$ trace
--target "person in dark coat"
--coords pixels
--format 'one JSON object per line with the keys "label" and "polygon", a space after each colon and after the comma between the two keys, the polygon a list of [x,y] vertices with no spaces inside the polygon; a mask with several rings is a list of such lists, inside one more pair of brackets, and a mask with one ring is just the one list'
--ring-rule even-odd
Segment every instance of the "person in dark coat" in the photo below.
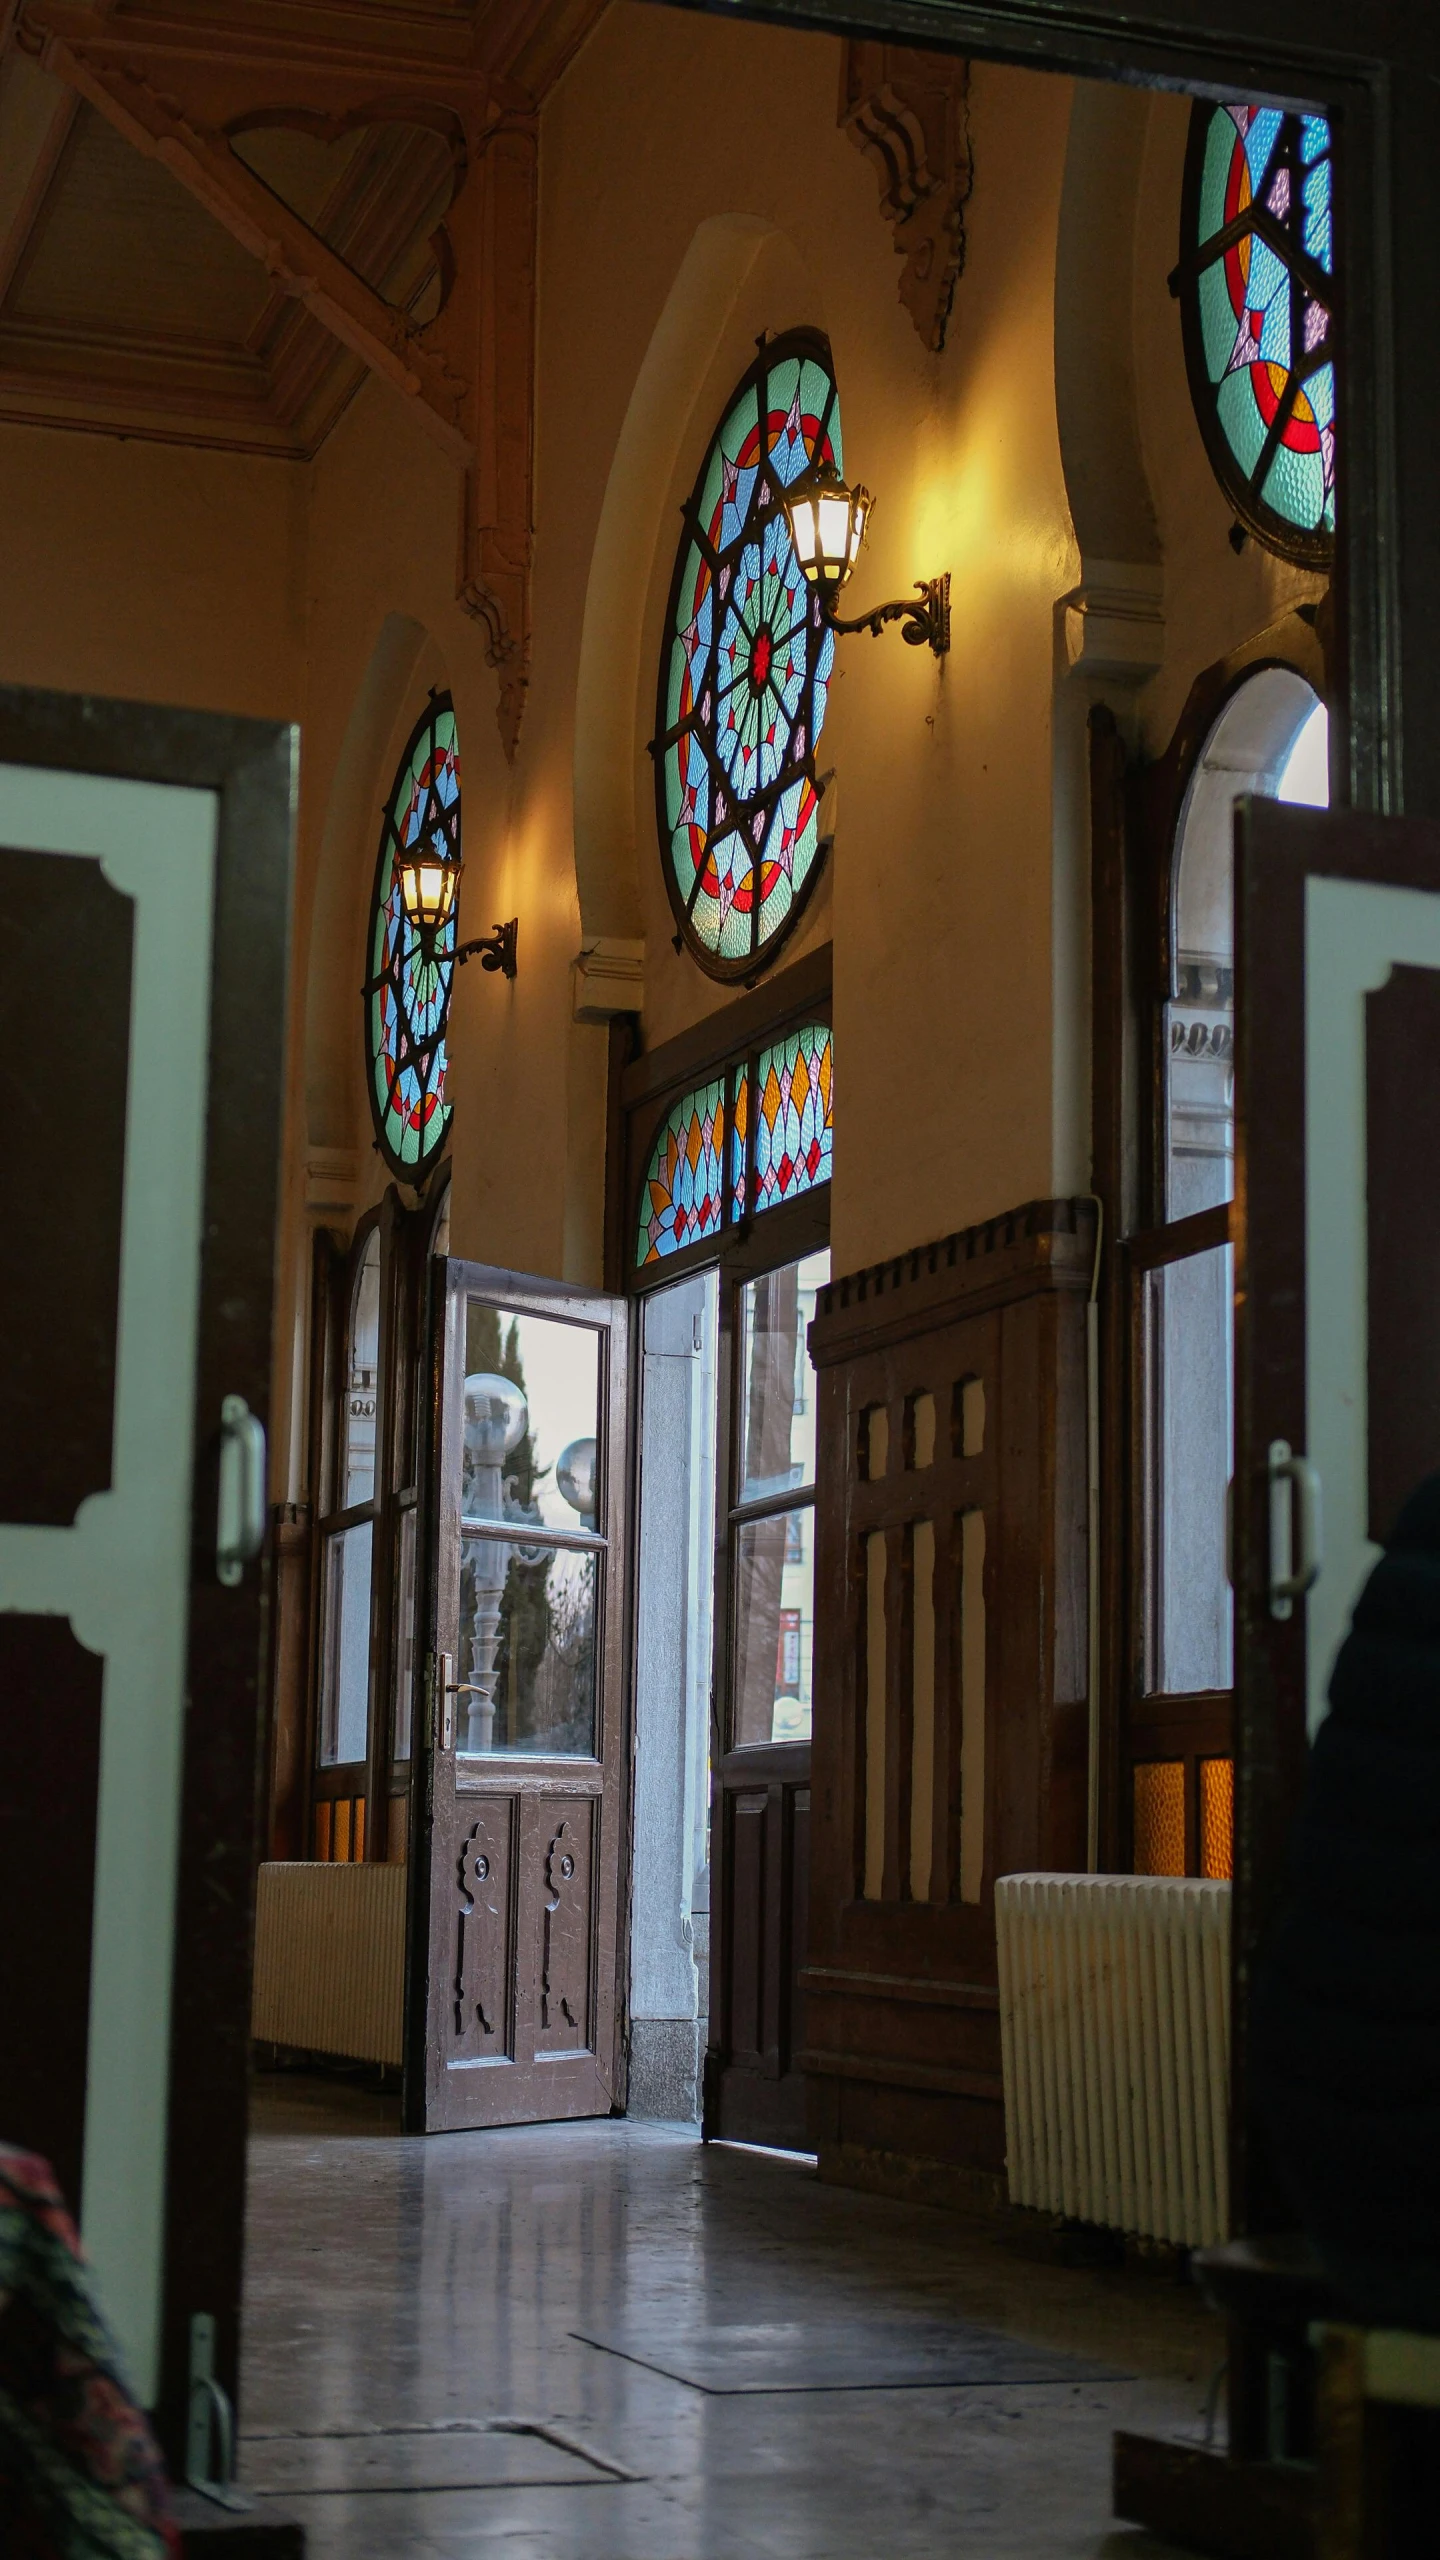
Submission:
{"label": "person in dark coat", "polygon": [[1364,2323],[1440,2332],[1440,1478],[1437,1473],[1410,1497],[1357,1603],[1329,1685],[1330,1713],[1315,1739],[1293,1843],[1288,1895],[1257,1969],[1251,2016],[1256,2094],[1278,2170],[1342,2300]]}

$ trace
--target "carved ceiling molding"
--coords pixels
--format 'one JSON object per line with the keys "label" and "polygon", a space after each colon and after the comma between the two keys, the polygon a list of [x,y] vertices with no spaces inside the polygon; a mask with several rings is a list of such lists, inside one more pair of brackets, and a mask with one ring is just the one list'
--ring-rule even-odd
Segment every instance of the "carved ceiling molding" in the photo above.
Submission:
{"label": "carved ceiling molding", "polygon": [[843,47],[839,124],[874,167],[880,184],[880,213],[895,228],[894,249],[905,261],[898,291],[924,345],[935,354],[943,349],[956,287],[965,261],[964,209],[974,180],[966,108],[970,66],[964,58],[866,40],[848,40]]}
{"label": "carved ceiling molding", "polygon": [[[514,0],[479,29],[473,24],[431,51],[377,48],[363,10],[324,14],[298,5],[283,40],[257,10],[175,18],[57,0],[21,0],[15,41],[145,155],[159,162],[264,269],[279,299],[290,298],[404,399],[462,473],[456,594],[486,630],[486,658],[500,679],[499,723],[507,757],[515,754],[529,671],[533,488],[537,97],[508,77],[496,54],[517,56],[552,79],[598,12],[598,0]],[[433,242],[440,282],[440,309],[422,324],[391,304],[244,164],[230,139],[268,124],[290,124],[325,141],[385,121],[432,125],[450,145],[457,188]]]}

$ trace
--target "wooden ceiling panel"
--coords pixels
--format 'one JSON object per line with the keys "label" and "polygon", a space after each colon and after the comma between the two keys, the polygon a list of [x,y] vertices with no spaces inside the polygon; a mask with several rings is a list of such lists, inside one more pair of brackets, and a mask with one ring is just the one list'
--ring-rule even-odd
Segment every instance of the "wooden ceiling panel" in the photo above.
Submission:
{"label": "wooden ceiling panel", "polygon": [[602,14],[607,0],[21,0],[0,0],[0,417],[295,456],[314,453],[368,372],[391,385],[459,469],[458,601],[485,626],[506,754],[515,752],[529,655],[538,105]]}
{"label": "wooden ceiling panel", "polygon": [[141,158],[94,109],[82,103],[39,210],[0,316],[55,325],[70,323],[122,339],[131,332],[214,345],[243,345],[269,290],[263,272],[157,161]]}

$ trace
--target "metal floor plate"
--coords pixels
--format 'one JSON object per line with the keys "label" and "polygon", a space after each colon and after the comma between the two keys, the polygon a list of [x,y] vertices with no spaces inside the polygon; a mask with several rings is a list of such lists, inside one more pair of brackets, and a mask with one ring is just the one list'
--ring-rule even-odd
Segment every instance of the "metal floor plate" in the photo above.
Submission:
{"label": "metal floor plate", "polygon": [[633,2480],[636,2475],[542,2423],[522,2420],[448,2421],[390,2429],[326,2430],[243,2434],[240,2441],[240,2485],[253,2496],[292,2496],[585,2486]]}
{"label": "metal floor plate", "polygon": [[806,2322],[716,2325],[698,2330],[691,2322],[635,2321],[571,2332],[585,2343],[706,2393],[722,2394],[1035,2384],[1071,2384],[1121,2378],[1109,2367],[1045,2350],[964,2323],[838,2319],[834,2325]]}

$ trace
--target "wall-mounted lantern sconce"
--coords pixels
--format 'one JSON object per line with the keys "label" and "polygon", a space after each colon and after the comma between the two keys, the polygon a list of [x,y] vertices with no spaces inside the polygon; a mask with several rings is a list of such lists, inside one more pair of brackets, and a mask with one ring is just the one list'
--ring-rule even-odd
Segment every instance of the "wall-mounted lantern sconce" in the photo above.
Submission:
{"label": "wall-mounted lantern sconce", "polygon": [[[463,861],[440,839],[408,849],[398,862],[403,912],[419,937],[424,959],[434,961],[438,938],[454,913]],[[513,918],[488,934],[458,946],[450,957],[462,965],[472,956],[480,955],[482,968],[516,978],[518,919]]]}
{"label": "wall-mounted lantern sconce", "polygon": [[840,590],[850,578],[863,541],[873,499],[863,485],[848,486],[831,463],[819,463],[803,473],[785,493],[785,506],[796,557],[807,582],[818,591],[828,626],[839,635],[867,630],[875,637],[886,623],[901,620],[903,640],[912,645],[928,645],[937,658],[947,653],[950,645],[950,574],[916,582],[917,597],[887,602],[853,619],[839,619],[834,610]]}

